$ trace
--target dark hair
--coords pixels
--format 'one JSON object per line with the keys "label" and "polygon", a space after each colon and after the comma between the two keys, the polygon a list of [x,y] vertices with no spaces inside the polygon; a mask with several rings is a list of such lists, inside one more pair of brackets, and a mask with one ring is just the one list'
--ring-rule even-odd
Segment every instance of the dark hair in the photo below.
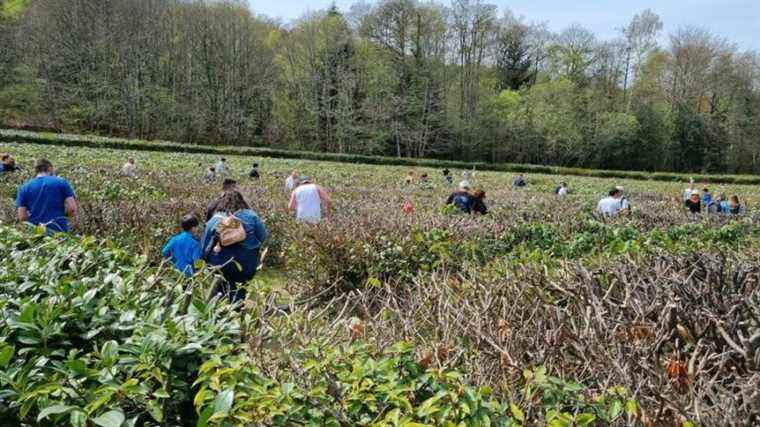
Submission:
{"label": "dark hair", "polygon": [[215,167],[209,167],[209,171],[215,172]]}
{"label": "dark hair", "polygon": [[253,163],[253,167],[255,168],[259,166],[259,164],[257,163]]}
{"label": "dark hair", "polygon": [[709,189],[705,187],[704,189],[703,187],[703,192],[709,192]]}
{"label": "dark hair", "polygon": [[10,157],[10,154],[4,153],[3,152],[1,156],[0,154],[0,160],[4,161]]}
{"label": "dark hair", "polygon": [[225,162],[226,160],[223,156],[221,159],[222,162]]}
{"label": "dark hair", "polygon": [[196,216],[192,214],[189,214],[184,216],[181,220],[181,228],[185,231],[189,231],[193,228],[198,226],[199,222]]}
{"label": "dark hair", "polygon": [[622,193],[621,190],[615,187],[616,188],[612,188],[609,192],[609,196],[615,197],[614,196]]}
{"label": "dark hair", "polygon": [[238,182],[233,179],[229,178],[225,178],[223,182],[222,187],[224,191],[226,191],[232,189],[237,183]]}
{"label": "dark hair", "polygon": [[250,207],[242,195],[239,191],[230,191],[224,193],[218,200],[214,213],[221,212],[233,213],[245,209],[250,209]]}
{"label": "dark hair", "polygon": [[45,173],[49,172],[53,169],[53,165],[52,164],[48,159],[42,158],[38,160],[37,161],[35,165],[35,172],[38,173]]}

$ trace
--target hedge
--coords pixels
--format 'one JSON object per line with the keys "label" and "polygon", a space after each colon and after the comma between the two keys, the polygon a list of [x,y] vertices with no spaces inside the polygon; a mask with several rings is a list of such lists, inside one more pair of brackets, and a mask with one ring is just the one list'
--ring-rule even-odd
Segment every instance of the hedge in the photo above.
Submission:
{"label": "hedge", "polygon": [[637,171],[600,170],[553,166],[522,164],[473,162],[427,159],[407,158],[285,150],[262,147],[213,146],[190,144],[167,141],[150,141],[70,134],[45,133],[5,129],[0,129],[0,142],[16,142],[53,145],[163,152],[178,152],[206,154],[253,156],[273,158],[296,159],[379,165],[414,166],[421,167],[471,169],[505,172],[533,173],[589,177],[665,181],[685,181],[692,176],[695,180],[715,183],[748,184],[760,184],[760,176],[748,175],[714,175],[659,172],[654,173]]}

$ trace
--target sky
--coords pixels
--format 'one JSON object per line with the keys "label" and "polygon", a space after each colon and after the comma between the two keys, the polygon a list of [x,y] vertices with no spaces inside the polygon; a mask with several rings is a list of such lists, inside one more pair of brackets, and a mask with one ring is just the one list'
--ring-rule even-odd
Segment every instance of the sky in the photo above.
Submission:
{"label": "sky", "polygon": [[[517,16],[523,16],[527,22],[547,22],[551,30],[557,31],[576,23],[590,29],[601,39],[611,39],[617,35],[617,30],[627,24],[636,13],[649,8],[660,16],[665,26],[664,31],[665,35],[683,26],[691,25],[705,28],[735,44],[741,50],[753,50],[760,51],[760,0],[491,0],[486,2],[498,5],[501,13],[508,8]],[[324,9],[330,6],[333,2],[344,12],[357,1],[351,0],[248,0],[251,9],[258,14],[280,19],[284,23],[300,17],[306,12]],[[449,4],[449,0],[438,0],[439,3]]]}

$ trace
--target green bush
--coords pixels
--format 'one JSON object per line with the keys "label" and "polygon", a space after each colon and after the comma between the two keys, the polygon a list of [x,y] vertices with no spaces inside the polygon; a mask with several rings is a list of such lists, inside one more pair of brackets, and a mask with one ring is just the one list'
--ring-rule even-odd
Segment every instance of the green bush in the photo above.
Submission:
{"label": "green bush", "polygon": [[[149,151],[252,156],[365,164],[470,169],[509,172],[548,174],[641,180],[671,181],[676,180],[687,181],[692,174],[652,173],[633,171],[599,170],[524,164],[498,164],[428,159],[421,159],[345,154],[285,150],[262,147],[245,147],[198,145],[164,141],[146,141],[83,135],[45,133],[0,129],[0,142],[24,142],[40,144]],[[746,184],[760,184],[760,177],[745,175],[741,176],[723,175],[692,175],[696,180],[717,183]]]}
{"label": "green bush", "polygon": [[[47,237],[41,228],[18,229],[3,227],[0,231],[0,415],[7,423],[115,427],[151,424],[195,425],[432,426],[526,425],[531,420],[586,425],[597,420],[612,421],[623,417],[622,404],[627,403],[629,421],[637,410],[624,389],[616,388],[591,399],[585,386],[546,375],[544,368],[524,372],[523,404],[501,402],[488,387],[471,387],[456,370],[436,368],[418,356],[413,345],[402,342],[380,350],[356,340],[338,345],[316,336],[306,347],[286,348],[272,355],[279,368],[264,373],[248,350],[243,336],[257,333],[256,322],[214,298],[209,301],[203,273],[189,280],[172,270],[151,268],[144,257],[136,257],[106,241],[61,236]],[[448,239],[445,233],[419,237],[429,243]]]}

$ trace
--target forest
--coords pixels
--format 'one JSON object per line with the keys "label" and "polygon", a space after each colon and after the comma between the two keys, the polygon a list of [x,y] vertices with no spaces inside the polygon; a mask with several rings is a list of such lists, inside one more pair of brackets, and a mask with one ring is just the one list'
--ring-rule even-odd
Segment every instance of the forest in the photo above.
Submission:
{"label": "forest", "polygon": [[0,2],[0,126],[217,145],[258,146],[326,152],[472,161],[525,163],[590,168],[685,172],[752,173],[760,172],[760,57],[705,29],[689,25],[665,34],[662,19],[651,9],[636,13],[614,39],[602,39],[579,23],[555,32],[538,16],[520,17],[481,0],[446,0],[442,2],[383,0],[310,13],[288,24],[257,14],[242,0],[4,0]]}

